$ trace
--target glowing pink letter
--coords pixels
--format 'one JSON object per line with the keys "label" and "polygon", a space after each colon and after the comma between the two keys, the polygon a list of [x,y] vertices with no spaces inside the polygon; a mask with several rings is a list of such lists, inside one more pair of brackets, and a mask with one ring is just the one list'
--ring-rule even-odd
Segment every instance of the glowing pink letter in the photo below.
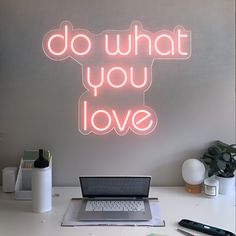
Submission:
{"label": "glowing pink letter", "polygon": [[[109,129],[111,125],[112,119],[110,115],[107,111],[103,110],[99,110],[95,111],[91,117],[91,122],[92,126],[95,130],[95,132],[107,132]],[[103,124],[100,124],[101,127],[99,127],[97,123],[99,123],[94,121],[105,120],[101,118],[103,118],[106,117],[107,119],[107,124],[102,127]],[[96,116],[99,116],[100,114],[100,120],[98,117],[96,120]]]}
{"label": "glowing pink letter", "polygon": [[[155,49],[157,53],[164,56],[167,55],[174,55],[174,42],[171,36],[170,36],[166,34],[162,34],[158,36],[155,41]],[[165,52],[161,52],[158,46],[158,41],[163,38],[165,41],[165,37],[170,43],[170,49]]]}
{"label": "glowing pink letter", "polygon": [[148,132],[148,133],[152,131],[153,122],[152,115],[149,111],[143,109],[135,112],[132,117],[132,124],[134,129],[140,134],[144,132]]}
{"label": "glowing pink letter", "polygon": [[[88,85],[92,88],[94,88],[94,96],[97,96],[97,89],[103,85],[104,79],[104,69],[105,68],[101,67],[101,75],[100,77],[101,79],[99,83],[95,84],[91,82],[90,67],[87,67],[87,73],[85,74],[87,74],[86,78],[87,76],[87,81]],[[96,77],[97,79],[97,76]]]}
{"label": "glowing pink letter", "polygon": [[[80,56],[81,55],[85,55],[90,51],[91,47],[91,41],[88,36],[87,36],[84,34],[79,34],[75,36],[74,36],[72,40],[71,41],[71,48],[72,50],[75,54]],[[77,51],[74,46],[75,40],[77,40],[77,43],[78,45],[82,45],[84,46],[81,48],[83,48],[81,52],[79,52],[77,48]],[[83,44],[85,43],[86,45],[85,47]]]}
{"label": "glowing pink letter", "polygon": [[115,110],[112,110],[113,115],[115,119],[117,125],[119,129],[119,132],[121,132],[125,130],[128,120],[129,116],[130,116],[131,110],[128,110],[128,111],[123,122],[123,125],[120,124],[120,121],[117,115]]}
{"label": "glowing pink letter", "polygon": [[[64,31],[65,29],[64,36],[61,34],[55,34],[51,36],[48,40],[47,46],[50,53],[56,56],[58,56],[62,55],[66,52],[67,48],[68,34],[68,26],[66,25],[65,24]],[[64,48],[60,51],[56,52],[55,49],[53,49],[55,46],[56,45],[52,46],[56,39],[62,39],[64,43]]]}
{"label": "glowing pink letter", "polygon": [[128,55],[131,51],[131,36],[132,35],[128,34],[128,46],[126,52],[124,51],[122,52],[120,48],[121,48],[120,43],[121,45],[120,40],[120,36],[118,33],[116,36],[116,49],[112,50],[114,51],[112,53],[111,51],[108,44],[109,44],[109,37],[107,33],[105,36],[105,49],[107,54],[112,55]]}
{"label": "glowing pink letter", "polygon": [[[124,86],[126,84],[127,80],[127,73],[123,68],[119,67],[114,67],[110,69],[107,74],[107,80],[111,87],[116,88],[120,88]],[[118,71],[122,72],[124,76],[123,75],[124,79],[123,82],[119,84],[115,84],[112,82],[110,77],[112,72],[114,71]],[[121,76],[117,77],[120,78],[120,77]]]}
{"label": "glowing pink letter", "polygon": [[142,39],[146,39],[148,43],[148,55],[151,55],[152,54],[151,49],[151,39],[148,35],[144,34],[139,34],[138,36],[138,27],[139,26],[135,25],[135,36],[134,34],[135,46],[134,44],[135,48],[135,55],[138,55],[138,46],[139,48],[138,42],[141,38],[142,41]]}
{"label": "glowing pink letter", "polygon": [[181,51],[181,38],[186,38],[189,36],[186,34],[181,34],[180,29],[178,29],[178,52],[182,55],[188,55],[188,53],[186,52]]}
{"label": "glowing pink letter", "polygon": [[142,83],[138,85],[134,83],[133,66],[132,68],[131,66],[130,71],[130,78],[132,86],[136,88],[141,88],[145,86],[147,82],[147,67],[144,67],[144,76],[143,83]]}

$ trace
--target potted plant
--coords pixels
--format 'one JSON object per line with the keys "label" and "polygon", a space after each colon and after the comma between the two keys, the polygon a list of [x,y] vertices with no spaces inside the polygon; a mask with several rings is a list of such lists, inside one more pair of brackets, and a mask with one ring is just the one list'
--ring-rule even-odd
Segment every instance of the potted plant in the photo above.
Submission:
{"label": "potted plant", "polygon": [[222,194],[231,195],[235,190],[235,181],[236,159],[236,145],[234,144],[230,145],[222,142],[220,141],[215,141],[207,150],[200,159],[206,166],[208,170],[208,177],[215,175],[216,177],[219,181],[219,192]]}

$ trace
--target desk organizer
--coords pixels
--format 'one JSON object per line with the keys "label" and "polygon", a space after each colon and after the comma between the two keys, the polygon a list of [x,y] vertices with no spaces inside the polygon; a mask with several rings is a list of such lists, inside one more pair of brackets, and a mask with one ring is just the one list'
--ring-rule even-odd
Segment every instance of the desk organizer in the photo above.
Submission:
{"label": "desk organizer", "polygon": [[[32,176],[32,169],[34,165],[34,161],[38,158],[38,150],[31,150],[27,151],[24,151],[24,155],[21,160],[20,163],[17,176],[15,187],[15,199],[18,200],[32,200],[32,188],[31,184]],[[52,156],[51,156],[49,151],[44,151],[44,157],[48,159],[49,161],[49,167],[52,168]]]}

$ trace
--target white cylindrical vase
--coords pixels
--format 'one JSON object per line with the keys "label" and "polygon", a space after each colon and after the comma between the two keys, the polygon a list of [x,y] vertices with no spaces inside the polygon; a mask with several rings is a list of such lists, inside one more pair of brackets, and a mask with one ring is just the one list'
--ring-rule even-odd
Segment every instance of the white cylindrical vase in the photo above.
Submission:
{"label": "white cylindrical vase", "polygon": [[235,176],[231,177],[226,177],[216,176],[216,177],[219,181],[219,193],[224,195],[228,195],[230,196],[235,194]]}
{"label": "white cylindrical vase", "polygon": [[33,168],[32,171],[32,202],[33,212],[40,213],[47,212],[51,210],[52,206],[52,175],[51,166],[49,165],[48,167],[44,168]]}

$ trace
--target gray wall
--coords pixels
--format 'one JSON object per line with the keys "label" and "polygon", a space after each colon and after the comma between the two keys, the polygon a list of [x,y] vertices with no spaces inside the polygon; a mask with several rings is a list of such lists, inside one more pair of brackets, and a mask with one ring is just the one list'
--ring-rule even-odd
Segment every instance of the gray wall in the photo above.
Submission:
{"label": "gray wall", "polygon": [[[49,0],[2,0],[0,4],[0,163],[0,169],[6,166],[17,165],[24,150],[42,147],[51,151],[53,158],[53,184],[58,185],[72,185],[77,184],[77,176],[84,174],[149,174],[153,176],[153,185],[180,185],[182,181],[180,168],[183,161],[188,158],[199,157],[210,142],[217,139],[231,143],[235,142],[235,79],[234,56],[235,48],[234,0],[208,0],[121,0],[117,1],[101,0],[71,0],[67,1]],[[59,62],[53,61],[45,56],[41,47],[42,38],[47,31],[58,27],[62,20],[70,20],[76,28],[85,28],[94,33],[98,33],[107,29],[127,29],[133,20],[138,20],[142,22],[144,28],[154,32],[158,29],[172,29],[177,25],[182,25],[187,29],[192,31],[192,57],[185,61],[178,60],[156,61],[153,66],[153,81],[152,86],[146,94],[146,103],[156,111],[159,121],[157,129],[152,133],[146,136],[138,136],[130,132],[125,136],[120,137],[113,132],[103,136],[90,135],[84,136],[77,131],[77,107],[78,99],[85,90],[81,81],[82,70],[79,64],[70,59]]]}

